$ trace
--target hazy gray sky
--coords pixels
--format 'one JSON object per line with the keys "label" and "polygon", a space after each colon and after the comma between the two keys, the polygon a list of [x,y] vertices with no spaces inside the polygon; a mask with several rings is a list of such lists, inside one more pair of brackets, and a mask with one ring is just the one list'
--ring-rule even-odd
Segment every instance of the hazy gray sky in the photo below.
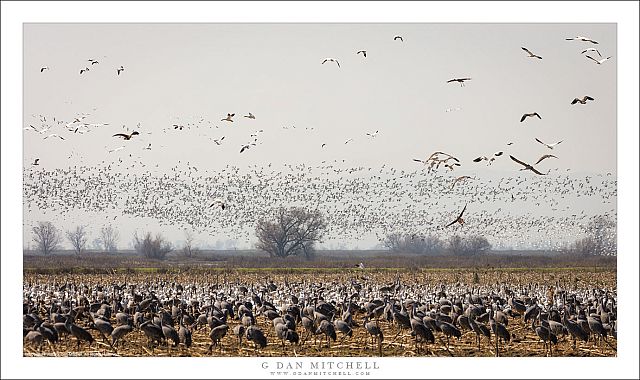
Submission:
{"label": "hazy gray sky", "polygon": [[[24,124],[42,128],[41,116],[67,123],[82,113],[91,114],[83,121],[109,124],[82,135],[69,132],[62,125],[51,129],[67,140],[49,139],[31,131],[24,132],[24,162],[27,167],[37,156],[43,169],[115,162],[131,154],[148,164],[147,168],[133,167],[126,171],[141,173],[156,165],[167,171],[179,161],[214,171],[229,165],[311,164],[344,159],[348,166],[379,167],[384,164],[401,170],[414,170],[421,165],[411,160],[440,150],[453,154],[464,161],[459,173],[518,173],[519,167],[507,157],[508,153],[530,163],[546,152],[560,156],[549,167],[580,173],[616,173],[616,24],[24,24]],[[507,153],[490,167],[470,161],[476,157],[503,150]],[[595,46],[608,61],[599,66],[580,51]],[[241,154],[240,145],[251,140],[250,134],[260,129],[260,144]],[[113,133],[136,130],[143,133],[127,142],[111,137]],[[588,95],[596,99],[584,105],[570,105],[572,99]],[[591,37],[600,44],[564,40],[578,35]],[[564,141],[551,152],[533,139],[549,142]],[[543,118],[519,121],[522,114],[537,111]],[[446,80],[458,77],[471,77],[464,87]],[[189,130],[175,131],[171,124],[194,124]],[[541,56],[542,60],[528,57],[522,46]],[[236,113],[233,123],[219,121],[229,113]],[[338,59],[340,67],[331,62],[320,64],[327,56]],[[124,145],[125,149],[111,154],[108,150]],[[219,147],[211,139],[226,137]],[[367,56],[355,55],[358,50],[367,50]],[[116,69],[122,65],[126,70],[117,76]],[[376,139],[365,135],[379,130]],[[79,71],[87,66],[91,71],[80,75]],[[241,117],[252,112],[256,120]],[[393,40],[395,35],[403,36],[404,41]],[[142,150],[151,142],[152,151]],[[87,59],[100,61],[92,66]]]}

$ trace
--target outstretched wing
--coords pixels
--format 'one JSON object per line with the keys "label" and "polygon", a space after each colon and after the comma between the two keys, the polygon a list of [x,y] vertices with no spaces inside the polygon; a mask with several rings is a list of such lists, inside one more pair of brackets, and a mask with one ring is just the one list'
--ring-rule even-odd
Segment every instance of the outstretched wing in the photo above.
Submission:
{"label": "outstretched wing", "polygon": [[585,98],[583,99],[588,100],[593,100],[595,99],[589,96],[585,96]]}
{"label": "outstretched wing", "polygon": [[533,55],[534,55],[531,51],[524,47],[521,47],[521,49],[528,53],[528,54]]}
{"label": "outstretched wing", "polygon": [[532,167],[531,170],[532,171],[537,174],[540,175],[545,175],[547,174],[543,173],[540,172],[536,169]]}
{"label": "outstretched wing", "polygon": [[586,55],[586,57],[592,60],[598,64],[600,64],[600,62],[594,58],[588,55]]}
{"label": "outstretched wing", "polygon": [[462,217],[466,209],[467,205],[466,203],[465,206],[460,214],[456,220],[456,221]]}
{"label": "outstretched wing", "polygon": [[521,161],[514,157],[515,156],[510,155],[510,158],[514,161],[526,167],[530,166],[525,163]]}
{"label": "outstretched wing", "polygon": [[546,146],[547,144],[543,142],[537,138],[535,138],[536,141]]}
{"label": "outstretched wing", "polygon": [[537,164],[544,160],[544,159],[549,158],[558,158],[554,155],[548,154],[546,154],[539,158],[539,160],[534,164]]}
{"label": "outstretched wing", "polygon": [[526,118],[526,117],[530,115],[527,114],[525,114],[521,117],[520,122],[523,122]]}
{"label": "outstretched wing", "polygon": [[125,139],[129,137],[129,135],[121,133],[117,133],[119,134],[115,134],[111,137],[121,137],[125,138]]}

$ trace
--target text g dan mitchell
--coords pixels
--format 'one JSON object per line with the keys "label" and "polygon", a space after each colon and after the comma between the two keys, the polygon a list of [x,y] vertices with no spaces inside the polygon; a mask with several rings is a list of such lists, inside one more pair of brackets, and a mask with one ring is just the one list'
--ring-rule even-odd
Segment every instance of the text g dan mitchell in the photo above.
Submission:
{"label": "text g dan mitchell", "polygon": [[379,369],[378,362],[374,361],[329,361],[321,360],[319,361],[312,361],[308,362],[298,361],[288,361],[262,362],[261,365],[263,369],[281,370],[361,370],[375,370]]}

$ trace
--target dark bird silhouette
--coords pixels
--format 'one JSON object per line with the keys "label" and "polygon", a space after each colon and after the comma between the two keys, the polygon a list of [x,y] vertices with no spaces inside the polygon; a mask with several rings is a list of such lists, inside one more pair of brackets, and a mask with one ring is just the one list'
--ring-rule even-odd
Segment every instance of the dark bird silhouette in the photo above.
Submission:
{"label": "dark bird silhouette", "polygon": [[447,225],[445,226],[448,227],[454,225],[455,223],[459,223],[460,225],[464,225],[464,220],[462,217],[466,209],[467,205],[466,204],[462,211],[455,220],[450,223]]}
{"label": "dark bird silhouette", "polygon": [[47,70],[50,68],[47,66],[45,67],[41,67],[40,71],[41,73],[45,70]]}
{"label": "dark bird silhouette", "polygon": [[131,140],[132,137],[136,135],[139,135],[139,132],[135,131],[134,131],[129,134],[121,133],[115,134],[111,137],[121,137],[125,140]]}
{"label": "dark bird silhouette", "polygon": [[394,41],[399,39],[402,43],[403,41],[403,37],[399,35],[395,35],[397,36],[394,36]]}
{"label": "dark bird silhouette", "polygon": [[533,53],[525,47],[522,47],[520,48],[529,54],[529,57],[534,58],[542,59],[542,57],[537,55]]}
{"label": "dark bird silhouette", "polygon": [[117,75],[120,75],[121,72],[125,70],[123,66],[122,65],[118,68],[117,69]]}
{"label": "dark bird silhouette", "polygon": [[449,80],[445,83],[459,82],[461,86],[464,86],[464,82],[473,79],[471,78],[454,78]]}
{"label": "dark bird silhouette", "polygon": [[366,50],[360,50],[355,54],[363,54],[363,55],[366,59]]}
{"label": "dark bird silhouette", "polygon": [[520,122],[523,122],[527,117],[531,117],[535,116],[541,119],[541,116],[536,112],[532,113],[526,113],[521,117]]}
{"label": "dark bird silhouette", "polygon": [[544,160],[544,159],[551,158],[558,158],[554,155],[548,154],[546,154],[544,155],[539,158],[535,164],[537,164]]}
{"label": "dark bird silhouette", "polygon": [[594,101],[595,99],[587,95],[586,95],[581,98],[580,98],[575,97],[571,103],[572,105],[577,103],[584,104],[589,100]]}
{"label": "dark bird silhouette", "polygon": [[535,173],[539,175],[547,175],[545,174],[540,172],[531,165],[523,162],[514,157],[515,156],[510,155],[510,158],[514,161],[524,166],[524,168],[520,170],[530,170]]}

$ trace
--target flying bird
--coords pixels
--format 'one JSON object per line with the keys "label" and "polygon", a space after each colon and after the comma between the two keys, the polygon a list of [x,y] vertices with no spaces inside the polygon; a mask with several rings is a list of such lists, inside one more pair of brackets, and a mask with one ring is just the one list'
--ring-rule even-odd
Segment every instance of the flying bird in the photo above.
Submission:
{"label": "flying bird", "polygon": [[321,146],[321,148],[324,148],[326,145],[326,143],[323,143]]}
{"label": "flying bird", "polygon": [[247,151],[250,147],[250,144],[244,144],[246,145],[242,145],[241,148],[240,153],[243,153],[246,149]]}
{"label": "flying bird", "polygon": [[235,116],[235,113],[231,114],[232,113],[228,113],[226,118],[220,120],[222,121],[226,121],[233,122],[232,117]]}
{"label": "flying bird", "polygon": [[121,64],[120,68],[117,68],[117,75],[120,75],[121,72],[125,70],[123,66]]}
{"label": "flying bird", "polygon": [[471,177],[469,176],[462,176],[455,178],[452,184],[450,189],[454,189],[453,188],[457,182],[458,182],[465,179],[471,179]]}
{"label": "flying bird", "polygon": [[255,117],[250,111],[249,114],[244,116],[245,117],[251,119],[255,119]]}
{"label": "flying bird", "polygon": [[529,57],[534,58],[542,59],[542,57],[537,55],[533,53],[525,47],[522,47],[520,48],[529,54]]}
{"label": "flying bird", "polygon": [[494,154],[491,158],[490,158],[486,156],[482,156],[478,157],[472,161],[475,162],[488,161],[487,165],[491,165],[496,158],[497,157],[501,156],[504,152],[503,151],[499,151],[495,153]]}
{"label": "flying bird", "polygon": [[56,137],[60,139],[65,140],[63,137],[57,134],[53,133],[54,134],[50,134],[47,136],[43,138],[46,139],[50,137]]}
{"label": "flying bird", "polygon": [[43,67],[42,66],[40,70],[41,74],[44,70],[48,70],[50,68],[47,66]]}
{"label": "flying bird", "polygon": [[135,131],[134,131],[129,134],[121,133],[115,134],[111,137],[121,137],[125,140],[130,140],[133,136],[138,135],[139,135],[139,132]]}
{"label": "flying bird", "polygon": [[582,54],[586,54],[584,53],[590,52],[592,51],[597,53],[601,58],[602,56],[598,49],[594,48],[588,48],[584,50],[580,53]]}
{"label": "flying bird", "polygon": [[574,98],[574,99],[571,103],[572,105],[577,103],[584,104],[589,100],[594,101],[595,99],[587,95],[586,95],[581,98]]}
{"label": "flying bird", "polygon": [[458,82],[459,82],[462,88],[463,85],[464,87],[464,82],[472,79],[470,78],[454,78],[449,80],[445,83]]}
{"label": "flying bird", "polygon": [[399,39],[399,40],[403,42],[403,37],[399,35],[395,35],[397,36],[394,36],[394,41]]}
{"label": "flying bird", "polygon": [[535,138],[536,141],[550,149],[555,149],[553,148],[562,142],[564,141],[562,140],[556,143],[550,144],[545,143],[539,139],[537,138]]}
{"label": "flying bird", "polygon": [[99,64],[99,63],[98,61],[93,59],[90,59],[87,61],[91,62],[91,65],[95,64]]}
{"label": "flying bird", "polygon": [[603,58],[599,60],[598,60],[588,55],[586,57],[592,60],[597,64],[599,65],[605,62],[611,58],[612,58],[611,56],[605,57],[607,58]]}
{"label": "flying bird", "polygon": [[459,223],[460,225],[464,225],[464,220],[462,217],[466,209],[467,205],[466,204],[462,211],[456,219],[447,225],[445,226],[448,227],[454,225],[455,223]]}
{"label": "flying bird", "polygon": [[558,158],[554,155],[548,154],[546,154],[544,155],[539,158],[535,164],[537,164],[544,160],[544,159],[551,158]]}
{"label": "flying bird", "polygon": [[363,55],[366,59],[366,50],[360,50],[355,54],[363,54]]}
{"label": "flying bird", "polygon": [[375,138],[378,134],[379,131],[377,129],[375,132],[371,133],[366,133],[366,135],[371,136],[369,137]]}
{"label": "flying bird", "polygon": [[354,140],[353,138],[350,138],[346,140],[344,144],[348,144],[350,142]]}
{"label": "flying bird", "polygon": [[594,44],[598,44],[598,42],[594,40],[587,37],[581,36],[575,36],[577,37],[569,38],[564,39],[567,40],[576,40],[586,42],[590,42]]}
{"label": "flying bird", "polygon": [[150,142],[146,148],[143,149],[146,150],[151,150],[151,144]]}
{"label": "flying bird", "polygon": [[213,140],[216,145],[221,145],[221,142],[224,140],[225,136],[223,136],[223,137],[219,139],[215,139]]}
{"label": "flying bird", "polygon": [[531,117],[535,116],[541,119],[541,116],[536,112],[532,113],[526,113],[521,117],[520,122],[523,122],[527,117]]}
{"label": "flying bird", "polygon": [[223,211],[226,207],[226,206],[223,200],[219,198],[215,198],[217,199],[214,199],[212,204],[209,206],[210,208],[217,205],[218,206],[220,206]]}
{"label": "flying bird", "polygon": [[80,74],[84,74],[82,73],[90,71],[89,68],[84,68],[86,69],[81,69],[80,72]]}
{"label": "flying bird", "polygon": [[334,62],[336,63],[339,68],[340,66],[340,65],[337,59],[331,58],[325,58],[322,63],[323,64],[327,62],[327,61]]}
{"label": "flying bird", "polygon": [[33,165],[39,165],[39,160],[41,159],[37,158],[36,158],[34,162],[34,163],[31,164]]}
{"label": "flying bird", "polygon": [[535,173],[539,175],[545,175],[545,174],[540,172],[537,170],[531,165],[523,162],[514,157],[515,156],[510,155],[510,158],[514,161],[525,167],[519,170],[530,170]]}

